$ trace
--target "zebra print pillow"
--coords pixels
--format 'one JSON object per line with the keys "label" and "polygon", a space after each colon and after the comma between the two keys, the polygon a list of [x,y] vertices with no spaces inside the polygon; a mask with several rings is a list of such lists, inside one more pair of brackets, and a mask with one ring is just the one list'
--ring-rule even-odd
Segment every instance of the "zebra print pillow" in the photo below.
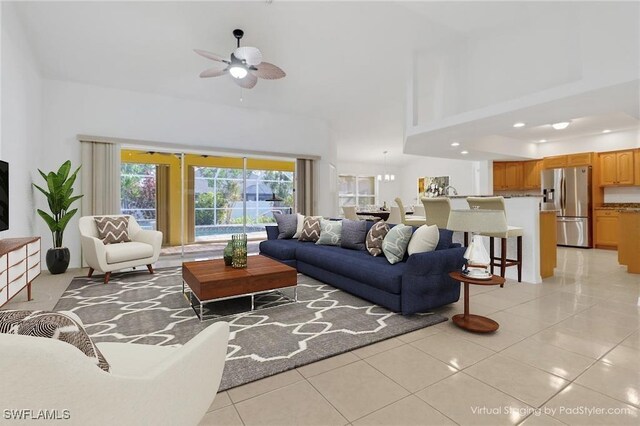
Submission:
{"label": "zebra print pillow", "polygon": [[105,245],[115,243],[130,242],[128,231],[129,216],[113,217],[102,216],[104,217],[94,217],[99,236]]}
{"label": "zebra print pillow", "polygon": [[14,334],[57,339],[69,343],[77,348],[94,361],[97,366],[106,372],[109,372],[109,365],[103,355],[94,344],[82,326],[72,318],[62,313],[46,311],[6,310],[8,311],[0,311],[0,333]]}

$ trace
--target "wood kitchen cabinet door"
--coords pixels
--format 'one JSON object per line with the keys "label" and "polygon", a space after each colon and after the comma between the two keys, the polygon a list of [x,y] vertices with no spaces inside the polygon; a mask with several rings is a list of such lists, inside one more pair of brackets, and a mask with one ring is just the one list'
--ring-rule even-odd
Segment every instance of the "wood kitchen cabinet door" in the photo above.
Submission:
{"label": "wood kitchen cabinet door", "polygon": [[559,156],[545,157],[543,160],[543,166],[545,169],[554,168],[560,168],[567,167],[568,160],[568,156],[566,155],[561,155]]}
{"label": "wood kitchen cabinet door", "polygon": [[541,161],[527,161],[523,163],[523,189],[539,189],[541,186],[541,179],[540,175],[541,169]]}
{"label": "wood kitchen cabinet door", "polygon": [[634,160],[633,151],[622,151],[616,153],[617,177],[617,184],[622,185],[634,185]]}
{"label": "wood kitchen cabinet door", "polygon": [[600,181],[601,185],[615,185],[617,180],[617,157],[615,152],[610,152],[608,153],[601,153],[599,157],[600,161],[601,178]]}
{"label": "wood kitchen cabinet door", "polygon": [[506,165],[505,172],[506,188],[512,190],[517,190],[522,189],[523,185],[523,166],[522,162],[507,162]]}
{"label": "wood kitchen cabinet door", "polygon": [[635,179],[635,185],[640,186],[640,149],[636,149],[634,153],[634,164],[635,164],[634,168],[635,172],[634,171]]}
{"label": "wood kitchen cabinet door", "polygon": [[596,246],[617,247],[619,238],[618,212],[612,211],[596,211],[595,219],[596,221]]}
{"label": "wood kitchen cabinet door", "polygon": [[494,162],[493,165],[493,187],[494,191],[498,191],[506,189],[506,174],[505,176],[506,168],[506,163]]}

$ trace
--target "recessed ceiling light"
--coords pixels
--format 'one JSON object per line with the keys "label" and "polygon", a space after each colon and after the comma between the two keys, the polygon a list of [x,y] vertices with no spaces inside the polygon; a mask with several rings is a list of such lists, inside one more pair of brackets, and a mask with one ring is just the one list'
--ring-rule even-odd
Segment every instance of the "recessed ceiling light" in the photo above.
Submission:
{"label": "recessed ceiling light", "polygon": [[462,156],[463,155],[467,155],[469,152],[465,150],[466,151],[461,151]]}
{"label": "recessed ceiling light", "polygon": [[525,126],[525,123],[521,122],[516,122],[518,123],[514,123],[513,126],[515,128],[520,128]]}
{"label": "recessed ceiling light", "polygon": [[552,128],[556,130],[561,130],[565,129],[570,125],[570,121],[565,121],[567,122],[559,122],[551,124]]}
{"label": "recessed ceiling light", "polygon": [[606,129],[601,132],[605,134],[607,133],[610,133],[611,131],[610,129]]}
{"label": "recessed ceiling light", "polygon": [[458,142],[455,142],[451,143],[451,145],[452,147],[456,147],[460,145],[460,143]]}
{"label": "recessed ceiling light", "polygon": [[548,141],[546,139],[542,139],[537,142],[541,143],[545,143]]}

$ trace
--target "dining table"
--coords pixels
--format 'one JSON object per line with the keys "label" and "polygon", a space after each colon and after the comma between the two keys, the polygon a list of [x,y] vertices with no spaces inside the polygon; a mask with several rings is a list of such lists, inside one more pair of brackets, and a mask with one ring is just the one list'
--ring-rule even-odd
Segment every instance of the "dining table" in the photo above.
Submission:
{"label": "dining table", "polygon": [[[375,210],[371,211],[356,211],[357,216],[371,216],[379,218],[384,221],[388,220],[388,219],[390,215],[390,211],[378,210]],[[406,212],[406,215],[410,215],[414,213],[413,212]]]}

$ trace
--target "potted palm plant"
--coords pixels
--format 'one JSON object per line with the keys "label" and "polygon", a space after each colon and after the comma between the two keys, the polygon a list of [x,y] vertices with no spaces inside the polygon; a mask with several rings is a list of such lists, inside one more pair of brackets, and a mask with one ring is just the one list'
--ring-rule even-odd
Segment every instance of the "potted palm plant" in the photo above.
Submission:
{"label": "potted palm plant", "polygon": [[70,175],[71,167],[71,162],[66,160],[56,172],[50,172],[46,174],[40,170],[38,170],[40,174],[46,182],[47,190],[35,184],[32,185],[46,196],[51,215],[40,209],[36,210],[46,223],[51,231],[53,240],[53,247],[47,251],[46,258],[47,267],[51,274],[58,274],[63,273],[67,270],[70,260],[70,253],[69,249],[63,246],[63,237],[65,229],[71,219],[77,211],[77,209],[69,210],[71,204],[82,197],[82,195],[73,196],[73,186],[77,176],[80,166]]}

